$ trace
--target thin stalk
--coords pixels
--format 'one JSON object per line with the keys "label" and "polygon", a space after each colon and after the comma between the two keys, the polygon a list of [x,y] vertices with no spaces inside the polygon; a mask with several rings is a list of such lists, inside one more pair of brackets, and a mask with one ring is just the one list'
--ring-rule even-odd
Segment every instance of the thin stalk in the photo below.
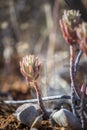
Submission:
{"label": "thin stalk", "polygon": [[75,93],[76,95],[75,91],[76,93],[75,88],[75,78],[74,65],[75,57],[75,53],[74,46],[71,45],[70,48],[70,72],[71,86],[71,102],[73,114],[76,116],[76,112],[75,103]]}
{"label": "thin stalk", "polygon": [[[80,99],[81,99],[83,95],[81,91],[79,90],[78,86],[75,85],[75,75],[77,71],[79,62],[81,57],[83,53],[81,50],[79,52],[75,61],[75,56],[72,54],[76,53],[74,51],[74,47],[72,46],[70,47],[70,51],[71,55],[70,53],[71,57],[70,55],[71,59],[70,60],[71,64],[70,62],[71,67],[69,68],[71,68],[70,72],[71,70],[70,75],[71,75],[70,78],[71,76],[72,85],[74,88],[74,90],[79,100]],[[84,102],[85,103],[87,103],[87,98],[85,95]],[[73,56],[74,56],[74,57],[73,58]],[[75,62],[75,63],[74,64],[74,62]]]}
{"label": "thin stalk", "polygon": [[84,128],[84,112],[83,114],[84,110],[84,93],[85,95],[84,91],[83,94],[80,105],[79,115],[80,117],[82,128]]}
{"label": "thin stalk", "polygon": [[[70,75],[71,83],[71,87],[74,91],[78,99],[81,99],[82,94],[79,89],[77,85],[76,87],[75,77],[75,73],[76,74],[74,69],[75,61],[75,53],[74,46],[70,46]],[[84,100],[87,101],[87,98]]]}
{"label": "thin stalk", "polygon": [[33,84],[36,91],[38,102],[39,105],[46,118],[49,118],[49,115],[45,108],[44,104],[43,103],[41,92],[36,81],[33,81]]}
{"label": "thin stalk", "polygon": [[85,97],[86,93],[87,81],[87,76],[85,74],[84,83],[83,91],[82,95],[80,108],[80,116],[82,127],[83,129],[84,127],[84,113],[83,115],[85,103],[84,102]]}
{"label": "thin stalk", "polygon": [[78,65],[80,61],[81,55],[82,57],[83,52],[84,51],[80,50],[76,58],[75,63],[75,68],[74,69],[76,74],[78,67]]}

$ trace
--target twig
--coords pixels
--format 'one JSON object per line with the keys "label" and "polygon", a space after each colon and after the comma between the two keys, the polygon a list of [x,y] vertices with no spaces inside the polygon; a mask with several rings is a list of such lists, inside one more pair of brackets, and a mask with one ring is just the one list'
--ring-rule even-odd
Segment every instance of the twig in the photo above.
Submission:
{"label": "twig", "polygon": [[[9,100],[4,100],[3,103],[8,104],[17,104],[30,103],[34,103],[38,102],[38,99],[32,99],[28,100],[17,100],[19,101],[14,100],[8,101]],[[45,101],[52,100],[61,99],[65,99],[66,100],[71,99],[71,97],[66,95],[62,95],[64,96],[55,96],[43,97],[42,100]],[[0,103],[2,103],[1,100]]]}

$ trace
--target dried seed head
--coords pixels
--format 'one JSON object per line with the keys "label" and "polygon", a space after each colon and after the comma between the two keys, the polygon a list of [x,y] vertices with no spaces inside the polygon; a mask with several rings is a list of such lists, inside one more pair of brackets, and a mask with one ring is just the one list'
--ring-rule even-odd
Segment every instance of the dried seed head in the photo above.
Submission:
{"label": "dried seed head", "polygon": [[36,80],[38,78],[39,74],[39,72],[41,64],[38,59],[38,57],[36,57],[33,55],[25,55],[27,56],[23,57],[22,61],[20,61],[20,70],[23,75],[27,80],[31,82],[32,80]]}
{"label": "dried seed head", "polygon": [[64,14],[64,16],[63,14],[61,21],[60,19],[60,24],[63,35],[63,36],[65,39],[67,43],[71,45],[76,43],[77,42],[76,31],[75,33],[75,28],[78,27],[78,26],[81,22],[83,20],[81,20],[79,11],[71,10],[67,11],[65,9]]}

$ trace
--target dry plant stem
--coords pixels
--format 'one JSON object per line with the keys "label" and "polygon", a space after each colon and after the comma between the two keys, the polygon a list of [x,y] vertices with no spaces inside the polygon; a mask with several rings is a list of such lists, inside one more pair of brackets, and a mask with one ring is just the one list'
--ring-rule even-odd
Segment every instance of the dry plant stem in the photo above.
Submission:
{"label": "dry plant stem", "polygon": [[79,62],[81,57],[83,53],[82,50],[80,50],[76,58],[75,63],[75,68],[74,69],[76,74],[77,71]]}
{"label": "dry plant stem", "polygon": [[34,87],[36,91],[38,102],[39,105],[46,118],[49,118],[49,115],[45,108],[45,106],[44,106],[41,94],[41,92],[36,81],[34,81],[32,82]]}
{"label": "dry plant stem", "polygon": [[74,46],[70,45],[70,72],[71,86],[71,102],[73,114],[76,116],[76,112],[75,103],[75,93],[76,95],[75,91],[76,93],[75,88],[75,76],[74,67],[75,57],[75,53]]}

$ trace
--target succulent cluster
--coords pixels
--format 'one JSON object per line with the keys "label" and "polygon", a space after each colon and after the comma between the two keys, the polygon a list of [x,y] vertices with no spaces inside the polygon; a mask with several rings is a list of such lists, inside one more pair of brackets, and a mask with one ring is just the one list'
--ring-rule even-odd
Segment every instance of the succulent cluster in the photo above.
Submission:
{"label": "succulent cluster", "polygon": [[[81,87],[81,91],[78,87],[76,81],[76,74],[80,59],[83,53],[85,53],[86,57],[87,55],[87,23],[82,20],[79,11],[71,10],[67,11],[64,11],[64,14],[61,20],[60,21],[60,25],[62,32],[63,36],[66,41],[70,46],[70,71],[71,87],[71,101],[72,111],[75,116],[78,117],[78,115],[79,115],[82,127],[83,129],[85,125],[84,121],[85,117],[83,110],[84,112],[84,106],[86,106],[87,98],[87,82],[84,80],[87,80],[87,78],[84,78],[83,85]],[[76,107],[76,103],[75,105],[76,100],[75,96],[77,96],[80,101],[80,105],[78,105],[80,113],[78,113],[78,111]],[[76,44],[78,45],[79,49],[80,50],[78,54],[75,53],[75,51]]]}
{"label": "succulent cluster", "polygon": [[[81,90],[79,89],[76,83],[76,75],[77,69],[79,62],[80,59],[83,52],[87,55],[87,23],[82,21],[81,16],[79,12],[80,11],[70,10],[68,11],[64,11],[64,15],[63,15],[61,20],[60,21],[60,25],[62,32],[64,38],[69,45],[70,49],[70,70],[71,88],[71,103],[73,115],[78,118],[78,117],[80,118],[80,122],[79,123],[81,122],[82,128],[84,128],[84,120],[85,116],[83,112],[84,106],[83,108],[84,102],[85,101],[87,101],[87,100],[87,98],[85,98],[84,98],[87,93],[87,84],[83,83]],[[39,105],[43,113],[45,118],[48,119],[50,115],[49,114],[46,110],[44,105],[42,99],[41,91],[37,83],[37,78],[38,80],[41,64],[41,63],[38,59],[38,57],[36,57],[33,55],[27,55],[23,57],[23,58],[20,62],[20,70],[22,74],[30,84],[31,85],[35,88],[38,100]],[[80,54],[79,52],[76,58],[75,51],[76,44],[78,45],[80,49]],[[80,107],[80,115],[78,112],[76,104],[75,104],[77,100],[76,97],[77,97],[80,103],[78,104],[77,104],[79,109]],[[61,119],[59,118],[57,114],[57,118]],[[56,120],[55,121],[56,123]]]}

